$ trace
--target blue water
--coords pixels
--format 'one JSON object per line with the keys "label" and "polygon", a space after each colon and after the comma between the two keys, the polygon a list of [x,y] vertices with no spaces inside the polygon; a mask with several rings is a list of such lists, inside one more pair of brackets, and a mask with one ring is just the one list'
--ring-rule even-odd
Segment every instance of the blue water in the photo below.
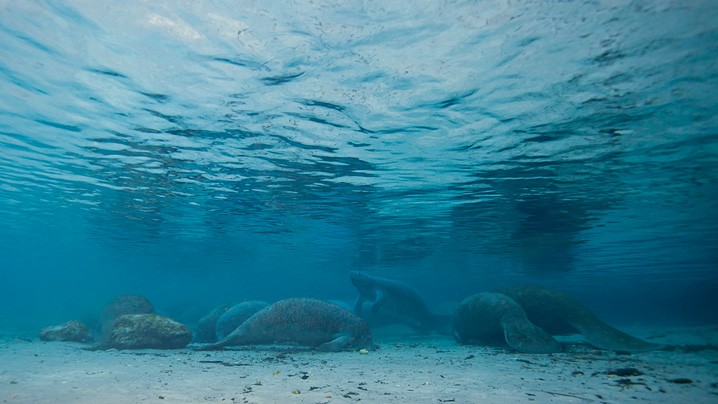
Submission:
{"label": "blue water", "polygon": [[34,332],[47,325],[89,317],[114,295],[141,292],[161,311],[190,324],[218,302],[303,296],[352,301],[356,295],[347,275],[353,269],[406,282],[420,291],[435,310],[447,312],[467,295],[520,283],[536,283],[573,293],[609,322],[617,323],[718,323],[718,87],[718,4],[714,1],[462,1],[409,3],[401,1],[275,2],[208,2],[161,0],[149,2],[39,1],[5,2],[0,8],[0,329]]}

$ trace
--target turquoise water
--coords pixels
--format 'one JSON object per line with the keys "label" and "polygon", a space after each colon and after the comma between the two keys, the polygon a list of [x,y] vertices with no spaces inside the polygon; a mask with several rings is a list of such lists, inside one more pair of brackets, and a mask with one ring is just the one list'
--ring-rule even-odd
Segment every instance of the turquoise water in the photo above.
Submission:
{"label": "turquoise water", "polygon": [[115,294],[140,293],[149,297],[158,309],[190,324],[218,302],[303,296],[350,301],[357,295],[348,279],[349,270],[359,270],[412,284],[437,311],[447,312],[469,294],[520,283],[537,283],[574,293],[605,319],[618,323],[716,323],[718,302],[718,5],[713,1],[468,1],[407,3],[400,1],[197,2],[193,1],[104,2],[72,1],[0,2],[0,329],[29,331],[74,318],[87,319]]}

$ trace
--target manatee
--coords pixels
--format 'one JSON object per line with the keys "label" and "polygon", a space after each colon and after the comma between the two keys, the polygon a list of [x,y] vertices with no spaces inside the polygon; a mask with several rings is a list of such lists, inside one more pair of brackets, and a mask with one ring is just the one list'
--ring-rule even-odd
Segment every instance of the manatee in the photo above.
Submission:
{"label": "manatee", "polygon": [[462,301],[454,314],[452,325],[456,338],[463,343],[473,343],[493,345],[502,343],[504,341],[515,350],[526,353],[552,353],[561,351],[561,346],[551,335],[531,322],[524,311],[518,303],[508,296],[500,293],[486,292],[470,296]]}
{"label": "manatee", "polygon": [[366,301],[372,302],[371,311],[374,315],[381,309],[385,309],[400,315],[407,320],[400,322],[422,333],[426,333],[434,329],[440,329],[444,323],[448,323],[448,317],[436,315],[431,312],[417,291],[406,284],[396,281],[367,275],[353,270],[350,274],[350,280],[359,293],[354,305],[354,313],[360,316],[364,315],[363,306]]}
{"label": "manatee", "polygon": [[201,318],[197,323],[193,337],[193,342],[206,343],[217,341],[216,328],[217,321],[223,314],[229,310],[230,306],[226,304],[222,304],[215,307],[208,313]]}
{"label": "manatee", "polygon": [[365,348],[370,349],[374,347],[369,327],[365,321],[348,310],[331,303],[309,298],[292,298],[279,301],[257,312],[244,322],[226,337],[216,343],[197,348],[201,350],[217,350],[227,346],[291,344],[310,347],[325,351],[337,351],[354,348]]}
{"label": "manatee", "polygon": [[409,328],[405,332],[425,334],[428,331],[424,328],[415,320],[390,310],[379,310],[375,312],[372,310],[373,302],[365,301],[362,308],[361,316],[375,332],[378,328],[390,327],[394,327],[395,333],[397,329],[393,326],[401,326],[401,328]]}
{"label": "manatee", "polygon": [[268,306],[268,303],[263,301],[247,301],[236,304],[227,310],[217,319],[215,329],[216,337],[215,341],[220,340],[228,335],[240,325],[258,311]]}
{"label": "manatee", "polygon": [[530,321],[553,335],[558,335],[576,332],[582,334],[591,345],[601,349],[620,351],[637,352],[660,348],[659,345],[647,342],[627,334],[605,323],[599,319],[583,304],[575,298],[559,291],[537,286],[517,286],[498,291],[511,297],[522,307]]}

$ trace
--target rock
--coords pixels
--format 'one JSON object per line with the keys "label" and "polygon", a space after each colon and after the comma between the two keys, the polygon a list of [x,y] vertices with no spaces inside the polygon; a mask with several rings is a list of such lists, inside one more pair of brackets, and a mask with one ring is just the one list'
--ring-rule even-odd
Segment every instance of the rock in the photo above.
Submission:
{"label": "rock", "polygon": [[131,314],[153,314],[155,311],[153,306],[149,299],[141,295],[136,295],[131,294],[118,296],[111,300],[104,308],[101,315],[102,333],[105,339],[113,326],[114,321],[122,315]]}
{"label": "rock", "polygon": [[88,342],[92,340],[92,336],[86,326],[81,321],[72,320],[60,325],[47,327],[41,330],[40,335],[40,339],[44,341],[59,341],[82,342]]}
{"label": "rock", "polygon": [[260,310],[268,306],[268,303],[263,301],[247,301],[235,305],[230,308],[217,319],[216,324],[216,339],[219,340],[227,336],[246,320]]}
{"label": "rock", "polygon": [[229,305],[223,304],[216,307],[198,321],[195,331],[194,342],[202,343],[215,342],[217,341],[216,332],[216,327],[217,321],[230,307]]}
{"label": "rock", "polygon": [[154,314],[126,314],[116,319],[105,343],[102,348],[133,349],[153,348],[158,349],[177,349],[185,347],[192,339],[191,330],[186,326],[170,318]]}

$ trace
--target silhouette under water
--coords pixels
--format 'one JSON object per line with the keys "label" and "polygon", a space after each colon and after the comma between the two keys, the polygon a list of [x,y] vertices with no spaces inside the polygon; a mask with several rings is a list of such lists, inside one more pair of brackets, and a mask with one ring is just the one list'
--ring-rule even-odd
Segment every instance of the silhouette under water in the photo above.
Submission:
{"label": "silhouette under water", "polygon": [[713,0],[475,1],[408,2],[396,0],[334,1],[289,0],[104,2],[81,0],[0,2],[0,399],[9,402],[267,402],[359,400],[363,402],[449,402],[584,401],[709,402],[716,395],[718,336],[718,3]]}
{"label": "silhouette under water", "polygon": [[301,1],[285,7],[253,1],[246,5],[160,2],[126,5],[48,2],[7,6],[0,22],[0,172],[0,316],[6,329],[35,335],[39,328],[75,317],[87,321],[114,295],[143,294],[163,313],[193,325],[213,307],[249,300],[277,301],[300,296],[348,303],[356,297],[348,273],[355,271],[412,285],[435,314],[447,316],[467,296],[519,284],[537,284],[571,293],[610,323],[715,323],[718,285],[718,142],[717,11],[712,2],[654,4],[649,2],[526,4],[437,3],[410,10],[400,2],[348,2],[325,8]]}

